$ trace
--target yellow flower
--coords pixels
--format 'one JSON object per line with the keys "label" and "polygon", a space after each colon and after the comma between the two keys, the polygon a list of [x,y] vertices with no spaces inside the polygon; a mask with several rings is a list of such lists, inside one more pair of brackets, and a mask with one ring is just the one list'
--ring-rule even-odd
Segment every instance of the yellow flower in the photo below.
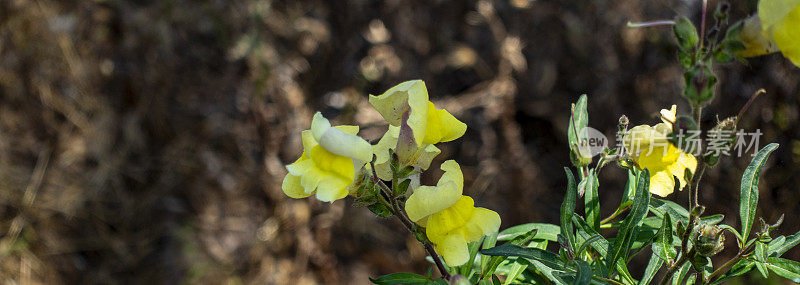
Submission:
{"label": "yellow flower", "polygon": [[424,82],[420,80],[410,80],[402,83],[377,96],[370,95],[369,101],[382,116],[393,126],[400,127],[404,120],[404,115],[407,116],[407,123],[413,133],[413,138],[419,148],[425,144],[432,144],[454,140],[462,136],[466,130],[466,125],[457,119],[447,111],[442,109],[436,109],[433,103],[428,100],[428,93]]}
{"label": "yellow flower", "polygon": [[318,111],[312,119],[311,129],[302,132],[302,139],[304,151],[299,159],[286,167],[289,172],[283,180],[282,187],[285,194],[293,198],[304,198],[316,194],[316,198],[325,202],[331,202],[346,197],[349,193],[348,188],[354,181],[357,173],[366,162],[372,160],[372,145],[356,135],[359,130],[359,126],[350,126],[346,125],[333,127]]}
{"label": "yellow flower", "polygon": [[451,266],[458,266],[466,263],[469,257],[467,243],[477,241],[483,236],[498,231],[501,221],[499,215],[495,212],[484,208],[474,207],[474,202],[472,198],[462,195],[463,187],[463,176],[459,165],[454,160],[447,160],[440,167],[445,171],[436,186],[419,186],[407,200],[405,208],[410,219],[424,227],[428,238],[434,245],[434,249],[442,256],[447,264]]}
{"label": "yellow flower", "polygon": [[749,57],[767,54],[780,50],[782,54],[793,62],[796,66],[800,66],[800,0],[761,0],[758,4],[758,15],[748,18],[745,22],[739,39],[745,44],[746,50],[740,53],[741,56]]}
{"label": "yellow flower", "polygon": [[629,155],[639,167],[650,171],[650,192],[657,195],[664,197],[672,193],[675,187],[675,177],[677,177],[681,191],[686,185],[685,173],[687,169],[693,174],[698,163],[693,155],[684,152],[668,140],[668,136],[672,133],[676,112],[676,108],[674,104],[670,110],[662,109],[662,122],[654,126],[644,125],[637,126],[627,131],[623,137],[623,143]]}
{"label": "yellow flower", "polygon": [[[392,174],[390,166],[390,158],[389,149],[395,149],[397,145],[400,129],[401,128],[390,125],[388,130],[373,148],[376,157],[375,164],[375,169],[377,174],[380,179],[387,181],[392,180]],[[414,153],[414,157],[410,159],[415,167],[423,169],[428,169],[432,160],[442,151],[431,144],[426,144],[424,147],[420,148]]]}

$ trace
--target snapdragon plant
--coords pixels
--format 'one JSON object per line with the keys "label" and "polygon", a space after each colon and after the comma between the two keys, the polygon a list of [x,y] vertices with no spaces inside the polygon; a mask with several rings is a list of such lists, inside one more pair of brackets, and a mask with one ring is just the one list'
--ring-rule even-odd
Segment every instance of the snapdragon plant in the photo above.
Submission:
{"label": "snapdragon plant", "polygon": [[[333,126],[320,112],[314,115],[310,128],[302,133],[303,152],[298,160],[286,166],[288,172],[281,187],[293,199],[314,196],[321,201],[332,202],[349,196],[378,216],[396,218],[421,243],[439,274],[393,273],[370,280],[377,284],[650,284],[717,284],[755,270],[766,276],[776,274],[794,281],[800,281],[800,263],[780,256],[800,243],[800,234],[773,237],[772,231],[781,225],[782,217],[775,222],[756,217],[760,171],[778,145],[773,142],[758,150],[742,174],[739,190],[739,225],[725,225],[723,214],[707,213],[698,194],[702,178],[737,141],[737,124],[751,103],[763,90],[758,91],[739,113],[708,128],[700,120],[704,108],[714,101],[717,80],[711,68],[716,64],[779,51],[796,65],[800,65],[800,0],[761,0],[756,15],[728,26],[728,5],[721,2],[713,14],[714,23],[706,29],[706,1],[699,30],[687,18],[630,25],[635,27],[671,25],[677,41],[679,63],[684,69],[685,86],[682,95],[692,108],[684,115],[674,105],[660,112],[661,123],[633,125],[623,114],[618,125],[621,140],[618,148],[607,147],[598,154],[589,149],[587,96],[583,95],[571,106],[567,135],[572,166],[564,169],[567,185],[558,223],[532,222],[500,230],[500,216],[494,211],[476,206],[472,198],[463,194],[464,180],[459,163],[449,159],[438,166],[444,171],[436,185],[420,185],[420,173],[429,169],[434,158],[442,152],[435,145],[459,139],[468,127],[447,111],[436,107],[429,99],[425,83],[419,79],[404,82],[377,96],[371,95],[369,101],[389,125],[385,134],[373,145],[358,136],[359,126]],[[616,209],[604,218],[600,210],[601,189],[598,174],[603,168],[626,173],[628,180]],[[711,257],[724,250],[726,237],[735,239],[736,254],[720,264],[713,264]],[[628,266],[632,259],[643,252],[652,254],[643,273],[631,273]],[[675,189],[689,191],[689,201],[685,203],[669,200]],[[691,144],[684,134],[700,133],[707,139]]]}

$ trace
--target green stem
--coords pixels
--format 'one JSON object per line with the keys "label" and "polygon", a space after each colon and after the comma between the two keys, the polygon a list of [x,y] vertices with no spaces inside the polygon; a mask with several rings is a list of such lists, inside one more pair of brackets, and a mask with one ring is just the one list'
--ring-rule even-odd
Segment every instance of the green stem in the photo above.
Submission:
{"label": "green stem", "polygon": [[[374,162],[371,162],[373,173],[372,180],[377,184],[378,184],[382,191],[381,200],[382,203],[386,203],[393,215],[397,217],[410,233],[416,237],[421,233],[423,237],[425,232],[419,233],[420,227],[410,220],[403,207],[400,206],[399,202],[393,194],[395,192],[387,186],[383,181],[379,179],[375,171]],[[448,280],[452,277],[449,272],[430,242],[426,240],[424,241],[420,241],[425,249],[434,261],[443,279]],[[396,183],[391,186],[395,187]],[[386,197],[389,201],[384,200]]]}
{"label": "green stem", "polygon": [[746,247],[740,250],[735,257],[732,258],[725,263],[719,268],[714,271],[708,276],[704,279],[707,284],[711,279],[728,271],[730,268],[741,260],[750,255],[747,252],[751,250],[756,243],[751,243]]}

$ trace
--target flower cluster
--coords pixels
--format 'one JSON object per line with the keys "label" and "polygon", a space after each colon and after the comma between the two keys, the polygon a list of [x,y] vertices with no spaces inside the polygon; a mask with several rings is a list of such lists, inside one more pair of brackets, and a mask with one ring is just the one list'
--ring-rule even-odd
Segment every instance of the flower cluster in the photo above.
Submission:
{"label": "flower cluster", "polygon": [[[370,95],[369,102],[391,126],[375,146],[357,136],[358,126],[334,126],[318,112],[314,116],[310,130],[302,131],[303,152],[298,160],[286,167],[288,171],[282,186],[284,193],[291,198],[304,198],[315,194],[320,201],[331,202],[352,195],[369,203],[380,203],[401,219],[406,217],[423,229],[426,237],[449,266],[463,265],[468,259],[467,243],[477,241],[483,236],[499,231],[500,217],[496,212],[483,208],[475,207],[472,198],[463,195],[463,177],[459,164],[452,160],[442,162],[441,169],[445,171],[436,186],[420,186],[418,182],[409,187],[412,193],[403,206],[397,207],[406,197],[405,188],[397,192],[366,191],[370,197],[364,197],[358,189],[367,185],[384,184],[381,180],[399,184],[408,180],[418,181],[418,175],[400,174],[400,169],[426,170],[441,151],[434,144],[455,140],[464,135],[467,126],[445,110],[436,108],[429,99],[425,83],[418,79],[399,84],[380,95]],[[368,183],[361,183],[366,175]]]}

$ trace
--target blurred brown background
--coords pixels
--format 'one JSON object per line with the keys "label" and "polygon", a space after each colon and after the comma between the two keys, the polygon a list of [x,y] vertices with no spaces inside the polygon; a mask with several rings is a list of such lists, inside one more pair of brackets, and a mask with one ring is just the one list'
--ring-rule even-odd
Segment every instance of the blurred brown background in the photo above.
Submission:
{"label": "blurred brown background", "polygon": [[[318,109],[338,124],[360,124],[365,138],[377,139],[386,128],[366,101],[367,94],[378,94],[403,80],[424,78],[433,100],[470,126],[464,138],[439,146],[444,150],[432,167],[451,157],[461,163],[467,180],[465,194],[475,197],[477,204],[500,212],[504,227],[532,221],[555,223],[566,182],[561,168],[570,164],[565,134],[570,103],[583,93],[589,94],[590,125],[613,136],[619,116],[626,113],[634,124],[655,123],[658,109],[677,103],[684,114],[688,107],[680,98],[682,77],[670,28],[630,29],[625,23],[688,15],[698,22],[700,1],[632,0],[561,1],[496,0],[492,1],[267,1],[249,0],[88,1],[0,0],[0,283],[185,283],[352,284],[368,282],[368,277],[397,271],[426,272],[425,252],[397,221],[375,218],[367,209],[350,207],[350,199],[326,205],[313,199],[294,200],[284,196],[280,188],[285,169],[301,152],[299,132],[309,127],[311,115]],[[788,216],[779,233],[790,234],[799,231],[800,144],[797,125],[800,70],[778,54],[750,60],[749,65],[727,64],[715,69],[720,80],[717,100],[705,111],[704,124],[735,114],[759,87],[768,90],[750,109],[741,126],[766,133],[760,141],[781,143],[763,174],[759,215],[774,221],[782,212]],[[727,223],[738,227],[738,180],[750,157],[723,160],[703,181],[701,198],[709,207],[707,213],[725,213]],[[618,205],[624,172],[611,165],[602,172],[600,193],[604,217]],[[731,19],[739,19],[755,10],[755,1],[733,1]],[[426,174],[422,181],[435,184],[439,170]],[[685,204],[685,191],[669,198]],[[792,259],[800,259],[800,249],[787,253]]]}

